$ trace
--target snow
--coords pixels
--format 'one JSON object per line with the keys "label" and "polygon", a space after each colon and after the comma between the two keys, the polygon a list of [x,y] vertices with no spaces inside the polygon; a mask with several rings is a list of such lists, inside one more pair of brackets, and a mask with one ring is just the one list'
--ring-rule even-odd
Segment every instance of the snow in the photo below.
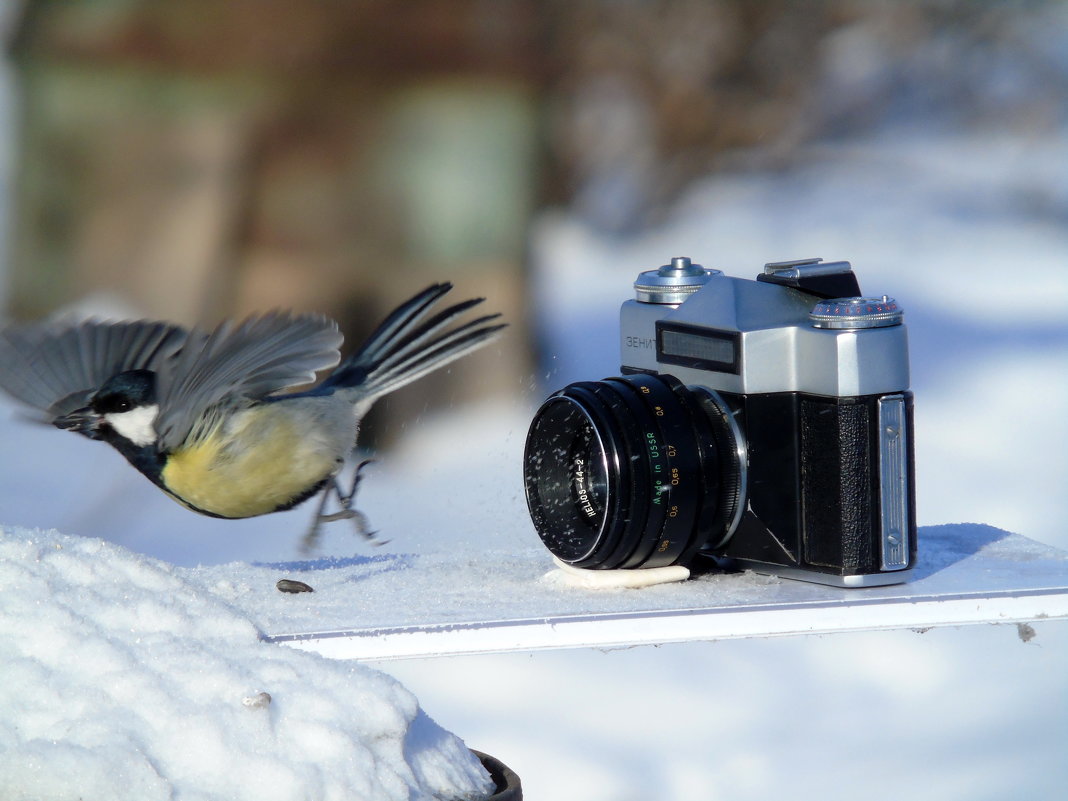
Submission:
{"label": "snow", "polygon": [[168,564],[101,540],[14,528],[0,529],[0,660],[5,678],[0,687],[0,795],[5,799],[220,799],[473,799],[486,797],[493,789],[483,768],[460,739],[438,727],[400,683],[373,669],[266,644],[248,618]]}

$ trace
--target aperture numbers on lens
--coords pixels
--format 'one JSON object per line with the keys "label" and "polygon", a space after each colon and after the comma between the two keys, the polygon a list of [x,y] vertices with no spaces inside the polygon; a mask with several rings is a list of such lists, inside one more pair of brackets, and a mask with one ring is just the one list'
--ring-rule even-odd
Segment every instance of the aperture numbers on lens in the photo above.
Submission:
{"label": "aperture numbers on lens", "polygon": [[[664,407],[655,403],[654,402],[651,406],[653,414],[657,417],[662,417],[666,414]],[[639,390],[643,395],[648,396],[652,394],[650,388],[646,386],[640,386]]]}

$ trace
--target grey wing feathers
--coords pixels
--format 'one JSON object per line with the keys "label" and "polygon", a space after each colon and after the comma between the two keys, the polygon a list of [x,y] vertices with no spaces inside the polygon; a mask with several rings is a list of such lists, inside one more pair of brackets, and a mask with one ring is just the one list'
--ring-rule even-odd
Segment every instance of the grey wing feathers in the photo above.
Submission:
{"label": "grey wing feathers", "polygon": [[461,315],[484,300],[479,298],[457,303],[428,318],[432,306],[452,288],[452,284],[444,283],[431,286],[404,303],[388,316],[362,347],[325,381],[323,385],[346,389],[365,402],[399,388],[459,358],[484,345],[506,326],[502,324],[487,325],[500,314],[484,315],[441,333]]}
{"label": "grey wing feathers", "polygon": [[342,337],[335,322],[321,315],[292,315],[281,311],[248,318],[239,324],[229,320],[222,323],[195,348],[186,348],[158,374],[158,393],[160,408],[157,429],[163,449],[174,449],[191,434],[195,436],[209,429],[216,418],[215,411],[267,396],[280,390],[313,381],[316,371],[337,365]]}
{"label": "grey wing feathers", "polygon": [[13,397],[55,418],[85,405],[90,395],[108,379],[121,372],[136,369],[156,369],[186,342],[189,333],[178,326],[152,321],[110,322],[90,320],[76,323],[41,323],[24,326],[12,326],[0,331],[0,386]]}

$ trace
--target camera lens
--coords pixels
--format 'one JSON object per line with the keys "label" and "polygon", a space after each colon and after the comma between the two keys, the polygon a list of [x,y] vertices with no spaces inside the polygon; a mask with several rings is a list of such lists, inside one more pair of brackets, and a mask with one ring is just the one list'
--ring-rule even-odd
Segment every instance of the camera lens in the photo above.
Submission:
{"label": "camera lens", "polygon": [[744,459],[737,428],[726,405],[712,391],[684,386],[671,376],[640,374],[572,384],[551,396],[537,412],[528,433],[524,461],[527,502],[534,525],[545,545],[559,560],[583,568],[636,568],[688,563],[700,548],[723,545],[736,526],[743,488]]}

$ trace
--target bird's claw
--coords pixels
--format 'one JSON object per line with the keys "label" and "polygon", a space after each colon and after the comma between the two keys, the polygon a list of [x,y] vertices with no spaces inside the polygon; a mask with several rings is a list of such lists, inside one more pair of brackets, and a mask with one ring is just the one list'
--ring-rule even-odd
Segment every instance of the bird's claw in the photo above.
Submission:
{"label": "bird's claw", "polygon": [[350,509],[344,509],[334,513],[317,515],[317,523],[323,523],[332,522],[340,520],[355,518],[359,513]]}

